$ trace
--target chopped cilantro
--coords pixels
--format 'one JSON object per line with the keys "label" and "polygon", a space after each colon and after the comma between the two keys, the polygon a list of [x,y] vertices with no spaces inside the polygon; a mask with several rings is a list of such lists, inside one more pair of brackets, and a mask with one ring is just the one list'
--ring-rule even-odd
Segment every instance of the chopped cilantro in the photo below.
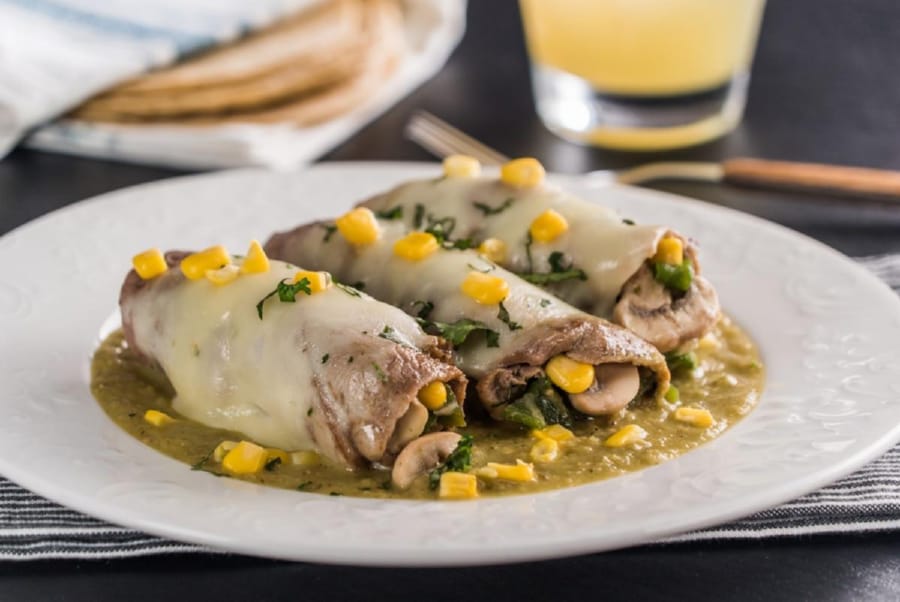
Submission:
{"label": "chopped cilantro", "polygon": [[521,329],[523,327],[518,323],[511,320],[508,310],[505,307],[502,301],[499,304],[498,320],[499,319],[507,325],[510,331]]}
{"label": "chopped cilantro", "polygon": [[306,415],[308,416],[312,416],[313,414],[314,409],[311,406],[307,411]]}
{"label": "chopped cilantro", "polygon": [[260,320],[263,320],[263,305],[269,298],[277,294],[281,302],[286,303],[294,303],[297,294],[303,292],[307,295],[312,295],[309,278],[304,278],[295,283],[288,283],[288,279],[283,280],[278,284],[276,288],[265,296],[256,305],[257,312]]}
{"label": "chopped cilantro", "polygon": [[625,224],[631,226],[635,225],[635,222],[632,220],[627,218],[623,218],[622,221]]}
{"label": "chopped cilantro", "polygon": [[330,357],[330,354],[327,353],[323,355],[321,359],[321,363],[323,364],[327,363]]}
{"label": "chopped cilantro", "polygon": [[[564,252],[554,251],[548,256],[548,262],[551,267],[551,272],[538,273],[530,272],[518,275],[523,279],[533,284],[544,285],[574,279],[587,280],[587,275],[583,270],[575,267],[571,261],[567,262]],[[530,256],[529,250],[529,263],[531,263]]]}
{"label": "chopped cilantro", "polygon": [[360,287],[346,285],[342,283],[334,281],[334,284],[341,290],[349,295],[356,297],[361,297],[360,291],[356,289]]}
{"label": "chopped cilantro", "polygon": [[418,318],[417,320],[424,329],[432,331],[446,339],[452,346],[457,347],[463,344],[472,332],[482,331],[485,335],[488,347],[499,347],[499,333],[491,329],[482,322],[464,318],[452,323],[445,323]]}
{"label": "chopped cilantro", "polygon": [[403,215],[403,206],[398,204],[397,206],[384,210],[375,212],[375,216],[381,219],[390,220],[394,220],[401,219]]}
{"label": "chopped cilantro", "polygon": [[437,467],[429,473],[429,485],[430,489],[436,489],[440,482],[441,475],[445,472],[465,472],[471,468],[472,460],[472,446],[475,439],[470,435],[465,435],[459,441],[453,452]]}
{"label": "chopped cilantro", "polygon": [[545,308],[549,306],[552,302],[548,299],[545,298],[540,300],[540,306]]}
{"label": "chopped cilantro", "polygon": [[383,370],[378,364],[373,362],[372,365],[379,380],[383,383],[387,383],[389,379],[387,375]]}
{"label": "chopped cilantro", "polygon": [[482,212],[485,217],[498,214],[510,207],[514,201],[513,197],[509,197],[500,205],[496,207],[492,207],[484,203],[478,202],[477,201],[473,202],[473,206]]}
{"label": "chopped cilantro", "polygon": [[323,223],[319,225],[326,231],[322,240],[324,242],[328,242],[332,236],[337,230],[337,226],[332,223]]}
{"label": "chopped cilantro", "polygon": [[418,230],[422,226],[425,214],[425,208],[423,204],[419,203],[415,204],[414,212],[413,227]]}
{"label": "chopped cilantro", "polygon": [[389,325],[385,325],[385,326],[381,333],[378,334],[378,337],[383,338],[390,341],[400,345],[409,346],[407,342],[403,340],[394,328]]}
{"label": "chopped cilantro", "polygon": [[434,304],[429,301],[422,301],[421,300],[413,302],[412,307],[421,306],[421,309],[417,312],[417,317],[423,320],[427,320],[431,312],[434,308]]}

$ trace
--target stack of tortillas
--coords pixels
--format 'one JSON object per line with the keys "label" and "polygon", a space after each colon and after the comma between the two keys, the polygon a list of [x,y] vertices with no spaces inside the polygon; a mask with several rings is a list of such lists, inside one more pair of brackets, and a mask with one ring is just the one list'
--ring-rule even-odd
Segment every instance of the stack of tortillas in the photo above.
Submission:
{"label": "stack of tortillas", "polygon": [[322,4],[227,46],[215,49],[166,69],[153,72],[102,93],[75,109],[73,116],[81,120],[126,123],[214,124],[236,122],[266,123],[284,122],[302,126],[321,122],[351,110],[375,93],[399,63],[405,48],[402,11],[395,0],[328,0]]}

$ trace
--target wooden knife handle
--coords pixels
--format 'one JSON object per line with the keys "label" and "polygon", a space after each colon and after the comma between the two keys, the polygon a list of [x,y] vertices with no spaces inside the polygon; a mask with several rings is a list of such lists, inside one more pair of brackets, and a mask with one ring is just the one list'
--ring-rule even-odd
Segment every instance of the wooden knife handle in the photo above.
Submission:
{"label": "wooden knife handle", "polygon": [[757,187],[825,190],[857,196],[875,196],[900,201],[900,171],[896,171],[820,164],[776,161],[746,158],[735,158],[723,162],[723,180],[732,183]]}

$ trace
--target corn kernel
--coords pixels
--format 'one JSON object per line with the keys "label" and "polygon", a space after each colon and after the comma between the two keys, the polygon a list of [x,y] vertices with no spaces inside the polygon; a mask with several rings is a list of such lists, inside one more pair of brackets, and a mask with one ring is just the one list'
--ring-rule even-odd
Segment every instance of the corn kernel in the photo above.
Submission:
{"label": "corn kernel", "polygon": [[530,456],[533,461],[541,463],[553,462],[558,456],[559,450],[559,445],[556,440],[549,438],[544,438],[538,440],[532,447],[530,451]]}
{"label": "corn kernel", "polygon": [[447,401],[447,394],[446,385],[440,381],[434,381],[420,390],[417,395],[418,399],[423,405],[430,410],[435,410],[439,409],[445,405]]}
{"label": "corn kernel", "polygon": [[239,444],[235,441],[226,440],[219,443],[219,444],[214,450],[212,455],[212,459],[216,462],[221,463],[227,453],[233,449]]}
{"label": "corn kernel", "polygon": [[149,280],[164,273],[168,270],[168,266],[162,253],[159,249],[153,248],[138,254],[132,258],[132,264],[139,277],[144,280]]}
{"label": "corn kernel", "polygon": [[566,219],[556,211],[552,209],[548,209],[535,218],[532,222],[530,228],[530,233],[534,241],[542,243],[547,243],[551,242],[569,230],[569,225]]}
{"label": "corn kernel", "polygon": [[163,412],[151,409],[146,411],[144,415],[144,420],[154,426],[160,427],[175,421],[175,419]]}
{"label": "corn kernel", "polygon": [[545,170],[538,160],[534,158],[527,157],[515,159],[508,162],[501,167],[501,181],[506,185],[519,188],[527,188],[536,187],[542,184],[545,178]]}
{"label": "corn kernel", "polygon": [[535,438],[542,439],[550,439],[559,442],[564,442],[573,439],[575,436],[573,432],[560,424],[555,424],[539,429],[532,430],[532,434]]}
{"label": "corn kernel", "polygon": [[319,454],[313,451],[305,450],[301,451],[295,451],[290,454],[291,463],[298,466],[311,467],[319,465],[321,461]]}
{"label": "corn kernel", "polygon": [[353,210],[336,219],[335,224],[338,230],[345,239],[352,244],[358,246],[370,245],[379,239],[381,232],[374,213],[368,208],[360,207]]}
{"label": "corn kernel", "polygon": [[481,243],[478,248],[478,252],[489,260],[495,263],[501,263],[506,260],[507,252],[507,246],[505,242],[496,238],[488,238]]}
{"label": "corn kernel", "polygon": [[231,263],[231,258],[223,245],[217,245],[200,252],[192,254],[183,259],[180,266],[183,274],[190,280],[198,280],[204,277],[208,270],[215,270],[228,265]]}
{"label": "corn kernel", "polygon": [[443,499],[472,499],[478,497],[477,480],[474,475],[458,472],[449,471],[442,474],[440,479],[439,492],[439,497]]}
{"label": "corn kernel", "polygon": [[509,286],[507,282],[500,277],[475,271],[471,271],[462,282],[461,289],[463,293],[480,304],[487,305],[497,304],[503,301],[509,295]]}
{"label": "corn kernel", "polygon": [[434,235],[424,232],[412,232],[406,236],[397,240],[394,244],[393,249],[394,255],[410,261],[419,261],[429,256],[438,250],[440,245]]}
{"label": "corn kernel", "polygon": [[240,272],[240,268],[232,263],[221,268],[212,270],[207,270],[205,273],[206,278],[216,285],[225,285],[235,280],[238,276]]}
{"label": "corn kernel", "polygon": [[275,448],[265,448],[266,456],[265,464],[268,464],[273,461],[277,459],[281,465],[285,465],[291,463],[291,458],[288,453],[282,450]]}
{"label": "corn kernel", "polygon": [[680,239],[672,236],[669,236],[662,239],[658,244],[654,260],[655,262],[673,265],[681,265],[684,259],[683,244]]}
{"label": "corn kernel", "polygon": [[515,465],[497,463],[489,462],[484,469],[477,471],[476,474],[485,478],[495,478],[519,482],[524,482],[533,481],[535,477],[534,474],[533,464],[527,463],[517,460]]}
{"label": "corn kernel", "polygon": [[311,295],[325,290],[329,288],[333,285],[333,280],[330,273],[326,272],[308,271],[303,271],[301,270],[296,273],[293,279],[294,283],[300,282],[302,279],[306,278],[309,284]]}
{"label": "corn kernel", "polygon": [[248,250],[240,268],[241,273],[247,274],[262,273],[268,272],[270,268],[270,263],[266,254],[260,244],[257,240],[252,240]]}
{"label": "corn kernel", "polygon": [[687,407],[676,408],[674,416],[677,421],[684,422],[702,428],[708,428],[715,423],[714,419],[709,411],[704,409]]}
{"label": "corn kernel", "polygon": [[564,355],[556,355],[544,366],[549,380],[569,394],[577,394],[585,391],[595,382],[595,370],[593,365],[576,361]]}
{"label": "corn kernel", "polygon": [[222,463],[223,468],[235,474],[253,474],[258,472],[264,468],[267,460],[267,450],[260,446],[248,441],[241,441],[224,456]]}
{"label": "corn kernel", "polygon": [[624,447],[644,440],[647,436],[647,432],[638,425],[631,424],[623,427],[605,440],[604,444],[609,447]]}
{"label": "corn kernel", "polygon": [[468,178],[472,178],[480,176],[481,166],[478,160],[474,157],[463,155],[452,155],[447,157],[443,161],[443,169],[445,177]]}

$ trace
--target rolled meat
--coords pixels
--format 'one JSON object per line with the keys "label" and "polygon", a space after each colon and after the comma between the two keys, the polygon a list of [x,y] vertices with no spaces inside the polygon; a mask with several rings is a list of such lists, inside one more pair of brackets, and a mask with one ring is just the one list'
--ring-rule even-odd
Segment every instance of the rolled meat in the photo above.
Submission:
{"label": "rolled meat", "polygon": [[260,444],[288,450],[314,450],[338,464],[352,468],[373,465],[391,465],[399,452],[435,422],[417,397],[420,391],[437,383],[446,385],[445,394],[461,408],[467,379],[452,363],[446,342],[424,333],[412,317],[351,288],[334,285],[322,274],[294,282],[299,268],[274,260],[263,273],[239,273],[240,257],[225,272],[219,285],[202,276],[192,281],[178,268],[187,253],[170,251],[165,257],[169,270],[145,280],[132,269],[126,278],[119,296],[123,328],[128,345],[163,370],[176,392],[172,407],[184,416],[210,426],[238,431]]}
{"label": "rolled meat", "polygon": [[622,327],[581,311],[515,276],[472,250],[447,249],[448,240],[441,245],[433,235],[420,232],[409,234],[402,220],[373,223],[378,236],[363,244],[353,244],[329,223],[310,224],[273,236],[266,245],[268,255],[330,271],[339,280],[353,283],[377,298],[402,309],[431,331],[442,334],[455,348],[457,365],[477,383],[478,397],[493,417],[533,426],[568,422],[571,413],[563,398],[567,397],[572,408],[584,414],[603,415],[615,413],[636,399],[657,397],[668,389],[669,376],[664,357],[652,346]]}
{"label": "rolled meat", "polygon": [[[448,239],[478,247],[487,240],[502,242],[503,251],[492,258],[500,265],[583,310],[621,324],[665,352],[709,332],[720,316],[717,295],[711,284],[701,276],[695,245],[665,226],[635,224],[614,211],[576,197],[538,178],[516,178],[516,163],[505,165],[502,178],[459,175],[451,172],[441,178],[409,182],[361,203],[378,214],[392,217],[412,229],[441,230]],[[670,247],[669,260],[660,259],[660,246],[664,240]],[[543,171],[537,162],[527,167]]]}

